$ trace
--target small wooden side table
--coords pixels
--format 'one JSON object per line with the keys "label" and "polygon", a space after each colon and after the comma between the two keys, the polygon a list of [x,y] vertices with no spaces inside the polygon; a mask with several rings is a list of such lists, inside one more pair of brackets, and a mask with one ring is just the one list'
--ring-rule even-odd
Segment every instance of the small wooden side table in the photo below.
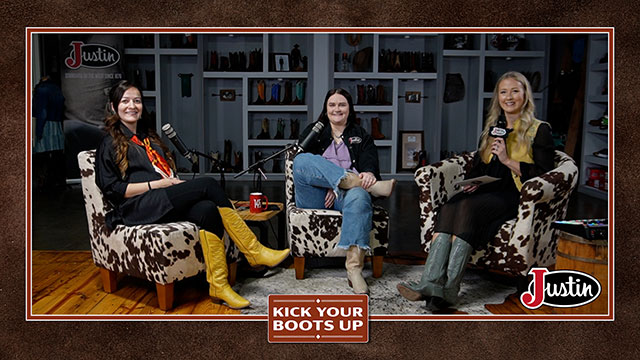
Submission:
{"label": "small wooden side table", "polygon": [[277,217],[278,224],[277,241],[277,249],[281,250],[285,248],[285,219],[284,204],[279,202],[269,202],[269,206],[274,205],[278,206],[278,210],[274,210],[264,211],[260,213],[251,213],[249,209],[249,201],[232,201],[242,219],[250,226],[257,226],[260,230],[259,240],[263,244],[268,244],[268,224],[273,217]]}

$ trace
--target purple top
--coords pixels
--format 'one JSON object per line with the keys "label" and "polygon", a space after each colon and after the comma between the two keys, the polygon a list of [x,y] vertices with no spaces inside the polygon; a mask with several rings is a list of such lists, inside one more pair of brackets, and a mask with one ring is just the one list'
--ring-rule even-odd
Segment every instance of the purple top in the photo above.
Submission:
{"label": "purple top", "polygon": [[352,167],[352,163],[350,155],[346,145],[345,145],[344,141],[339,144],[336,144],[335,139],[327,148],[322,155],[326,159],[340,167],[344,169],[354,171],[352,172],[359,173]]}

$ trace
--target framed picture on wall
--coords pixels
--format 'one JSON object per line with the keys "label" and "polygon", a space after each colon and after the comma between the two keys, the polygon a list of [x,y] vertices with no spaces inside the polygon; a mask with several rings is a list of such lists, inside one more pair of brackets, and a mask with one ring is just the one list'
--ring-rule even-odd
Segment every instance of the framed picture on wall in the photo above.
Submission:
{"label": "framed picture on wall", "polygon": [[221,89],[220,92],[220,101],[235,101],[236,97],[236,94],[235,89]]}
{"label": "framed picture on wall", "polygon": [[410,103],[420,103],[421,101],[421,92],[417,91],[409,91],[405,92],[405,102]]}
{"label": "framed picture on wall", "polygon": [[419,154],[423,149],[423,131],[400,131],[400,149],[401,147],[400,156],[400,166],[401,170],[413,170],[418,164],[418,158]]}

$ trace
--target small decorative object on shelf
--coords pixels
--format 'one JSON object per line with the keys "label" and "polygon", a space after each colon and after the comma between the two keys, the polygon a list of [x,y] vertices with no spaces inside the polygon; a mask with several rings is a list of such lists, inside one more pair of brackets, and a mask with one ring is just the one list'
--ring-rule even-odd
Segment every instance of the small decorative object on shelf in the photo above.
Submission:
{"label": "small decorative object on shelf", "polygon": [[423,131],[400,131],[401,150],[400,155],[401,159],[400,164],[401,170],[412,170],[420,163],[418,162],[419,156],[419,152],[423,150]]}
{"label": "small decorative object on shelf", "polygon": [[471,50],[473,47],[472,36],[468,34],[446,34],[445,37],[445,46],[444,44],[445,49],[454,50]]}
{"label": "small decorative object on shelf", "polygon": [[283,53],[275,53],[273,54],[273,58],[274,70],[277,72],[286,72],[290,71],[289,62],[289,54]]}
{"label": "small decorative object on shelf", "polygon": [[301,52],[299,48],[300,46],[299,44],[295,44],[294,47],[291,52],[291,71],[297,71],[295,72],[304,71],[304,65],[303,65]]}
{"label": "small decorative object on shelf", "polygon": [[489,50],[525,50],[525,39],[524,34],[494,34],[489,36],[488,40]]}

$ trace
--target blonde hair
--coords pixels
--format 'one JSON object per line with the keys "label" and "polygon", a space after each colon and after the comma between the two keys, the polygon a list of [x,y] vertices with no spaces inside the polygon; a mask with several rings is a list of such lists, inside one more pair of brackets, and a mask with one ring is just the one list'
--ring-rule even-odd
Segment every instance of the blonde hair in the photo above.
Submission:
{"label": "blonde hair", "polygon": [[503,74],[498,80],[494,89],[483,131],[481,135],[480,145],[478,151],[485,159],[485,152],[490,152],[490,138],[489,134],[491,126],[495,126],[499,117],[502,112],[499,101],[499,87],[502,81],[508,78],[518,81],[524,87],[524,103],[519,117],[520,123],[516,131],[517,143],[522,145],[531,146],[533,139],[525,136],[530,127],[534,124],[536,119],[534,115],[535,111],[535,106],[533,99],[530,83],[523,74],[514,71],[510,71]]}

